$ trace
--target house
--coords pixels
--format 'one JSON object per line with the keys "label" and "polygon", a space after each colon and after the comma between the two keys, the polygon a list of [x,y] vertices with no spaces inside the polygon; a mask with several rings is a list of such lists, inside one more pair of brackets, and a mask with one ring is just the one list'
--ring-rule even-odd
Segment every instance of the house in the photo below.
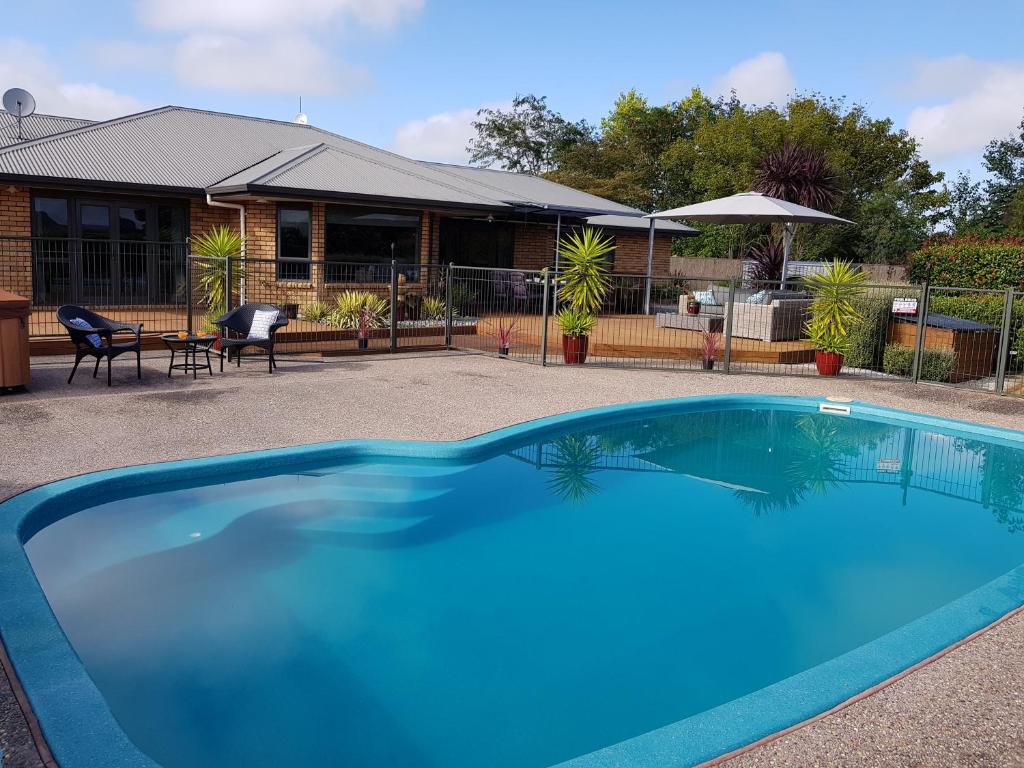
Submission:
{"label": "house", "polygon": [[[588,223],[602,227],[615,238],[614,271],[642,275],[648,268],[648,224],[641,211],[534,176],[417,161],[308,125],[169,106],[98,122],[36,114],[22,121],[20,138],[13,116],[0,112],[0,287],[31,297],[38,308],[68,303],[119,307],[173,303],[182,293],[189,239],[220,224],[244,231],[247,259],[261,266],[264,281],[277,285],[294,301],[359,282],[373,284],[395,259],[413,284],[423,267],[452,262],[465,266],[539,269],[554,263],[556,232]],[[668,274],[672,238],[697,232],[674,222],[658,222],[653,250],[653,274]]]}

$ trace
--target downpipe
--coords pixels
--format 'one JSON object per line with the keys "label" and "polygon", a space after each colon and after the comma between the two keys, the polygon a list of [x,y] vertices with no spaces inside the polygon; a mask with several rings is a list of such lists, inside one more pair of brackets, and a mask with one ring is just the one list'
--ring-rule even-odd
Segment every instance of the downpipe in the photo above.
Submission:
{"label": "downpipe", "polygon": [[246,269],[245,271],[246,247],[245,239],[246,233],[246,213],[244,204],[238,203],[232,203],[214,200],[210,193],[206,193],[206,204],[211,207],[239,210],[239,223],[242,240],[241,260],[242,272],[240,283],[240,290],[239,301],[240,305],[245,304],[246,284]]}

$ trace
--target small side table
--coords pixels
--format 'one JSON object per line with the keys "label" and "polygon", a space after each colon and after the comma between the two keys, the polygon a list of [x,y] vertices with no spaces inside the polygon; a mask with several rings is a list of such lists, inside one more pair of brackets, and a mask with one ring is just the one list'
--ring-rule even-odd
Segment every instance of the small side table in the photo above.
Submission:
{"label": "small side table", "polygon": [[[192,335],[182,338],[175,334],[165,334],[160,337],[171,353],[171,359],[168,370],[168,377],[171,377],[173,370],[178,369],[187,373],[191,371],[195,380],[199,369],[205,369],[213,376],[212,366],[210,360],[210,351],[218,337],[214,335]],[[176,353],[181,351],[184,355],[184,362],[175,363]],[[205,355],[205,364],[199,364],[197,354],[202,351]]]}

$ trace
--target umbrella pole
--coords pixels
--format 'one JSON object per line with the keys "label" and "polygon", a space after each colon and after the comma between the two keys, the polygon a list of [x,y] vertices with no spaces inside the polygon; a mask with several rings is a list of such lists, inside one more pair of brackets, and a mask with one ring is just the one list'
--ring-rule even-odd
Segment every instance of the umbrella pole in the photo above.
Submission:
{"label": "umbrella pole", "polygon": [[790,258],[793,238],[793,224],[788,222],[784,226],[784,251],[782,267],[781,282],[781,289],[785,290],[788,270],[788,263]]}
{"label": "umbrella pole", "polygon": [[554,263],[554,286],[553,309],[556,314],[558,311],[558,273],[560,265],[560,248],[561,222],[562,217],[560,213],[557,216],[556,225]]}
{"label": "umbrella pole", "polygon": [[647,274],[645,290],[644,315],[650,314],[650,305],[652,285],[653,261],[653,254],[655,235],[655,228],[656,220],[651,218],[649,222],[648,255],[647,253]]}

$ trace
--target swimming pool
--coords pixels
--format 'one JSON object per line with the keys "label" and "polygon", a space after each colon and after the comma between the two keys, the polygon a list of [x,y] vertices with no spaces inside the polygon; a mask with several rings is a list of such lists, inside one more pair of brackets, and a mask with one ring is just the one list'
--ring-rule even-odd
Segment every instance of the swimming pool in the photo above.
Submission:
{"label": "swimming pool", "polygon": [[349,442],[99,473],[41,487],[0,505],[0,570],[5,588],[0,631],[60,765],[267,766],[308,763],[360,766],[682,766],[705,760],[818,713],[915,663],[1024,603],[1024,445],[1020,433],[914,416],[855,402],[850,416],[822,414],[818,399],[725,397],[630,405],[541,420],[456,444]]}

